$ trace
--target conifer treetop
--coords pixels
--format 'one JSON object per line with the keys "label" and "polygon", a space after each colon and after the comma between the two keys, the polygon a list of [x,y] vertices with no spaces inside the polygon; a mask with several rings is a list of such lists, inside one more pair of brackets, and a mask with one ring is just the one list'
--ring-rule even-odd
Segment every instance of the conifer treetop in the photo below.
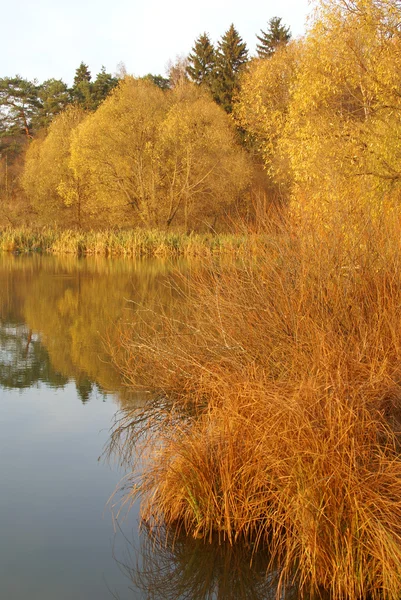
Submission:
{"label": "conifer treetop", "polygon": [[205,32],[198,37],[188,57],[187,73],[192,81],[198,84],[205,84],[210,85],[216,62],[216,56],[215,49],[207,33]]}
{"label": "conifer treetop", "polygon": [[257,44],[258,58],[267,58],[273,55],[277,48],[288,43],[292,36],[290,28],[281,24],[282,19],[279,17],[272,17],[268,23],[268,28],[266,32],[261,30],[261,36],[255,35],[261,44]]}

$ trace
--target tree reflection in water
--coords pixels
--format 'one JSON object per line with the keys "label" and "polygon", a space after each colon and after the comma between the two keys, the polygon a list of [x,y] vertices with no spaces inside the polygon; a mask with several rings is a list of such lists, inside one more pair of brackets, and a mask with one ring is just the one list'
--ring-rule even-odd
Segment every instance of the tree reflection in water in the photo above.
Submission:
{"label": "tree reflection in water", "polygon": [[0,386],[12,389],[20,389],[29,388],[41,381],[45,382],[51,387],[57,388],[64,387],[69,379],[53,368],[48,352],[41,342],[40,336],[23,324],[10,322],[2,323],[0,319]]}
{"label": "tree reflection in water", "polygon": [[78,395],[86,403],[97,389],[112,393],[117,392],[122,405],[130,404],[130,398],[121,382],[121,375],[110,362],[110,354],[105,342],[106,338],[115,348],[119,332],[116,324],[134,321],[146,314],[150,320],[153,307],[162,305],[169,315],[181,298],[168,283],[175,278],[174,271],[181,264],[158,260],[110,260],[96,256],[83,259],[68,256],[20,255],[0,253],[0,386],[26,388],[41,381],[55,388],[62,387],[68,382],[75,381]]}
{"label": "tree reflection in water", "polygon": [[[153,600],[275,600],[280,582],[280,572],[274,569],[266,573],[266,565],[270,564],[267,551],[260,550],[256,553],[252,553],[252,548],[240,543],[233,545],[216,538],[211,543],[189,537],[182,533],[151,528],[143,523],[139,544],[126,538],[124,558],[115,557],[121,569],[131,582],[129,588],[133,593],[134,598],[139,591],[142,598]],[[298,595],[298,588],[294,585],[280,593],[280,598],[295,599]]]}

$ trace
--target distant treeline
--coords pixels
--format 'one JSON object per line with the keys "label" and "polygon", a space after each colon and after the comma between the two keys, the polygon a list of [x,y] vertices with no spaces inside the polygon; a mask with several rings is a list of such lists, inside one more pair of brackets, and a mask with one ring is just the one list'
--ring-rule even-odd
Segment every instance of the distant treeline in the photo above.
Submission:
{"label": "distant treeline", "polygon": [[247,47],[232,24],[215,46],[205,32],[199,36],[188,56],[170,65],[168,79],[156,74],[136,79],[121,71],[118,77],[101,70],[93,82],[86,64],[79,65],[71,90],[59,79],[37,85],[18,77],[0,79],[0,224],[30,223],[88,227],[133,226],[194,230],[223,228],[237,218],[255,221],[273,198],[291,207],[294,212],[316,218],[317,227],[335,221],[346,222],[350,230],[358,226],[363,210],[376,214],[396,208],[401,176],[399,155],[401,128],[401,49],[399,27],[401,8],[395,0],[321,0],[305,38],[292,40],[289,29],[275,16],[258,37],[258,56],[249,59]]}
{"label": "distant treeline", "polygon": [[[52,78],[41,83],[30,81],[19,76],[0,78],[0,140],[18,134],[24,134],[29,137],[37,133],[40,129],[49,125],[55,116],[71,104],[77,105],[86,110],[95,110],[111,91],[127,74],[124,64],[120,63],[115,74],[107,73],[104,65],[94,80],[88,66],[82,61],[75,73],[73,84],[70,88],[62,79]],[[173,88],[179,80],[188,79],[198,84],[203,83],[208,85],[213,91],[215,99],[229,110],[231,109],[232,89],[236,75],[249,59],[246,45],[232,24],[215,47],[206,33],[202,34],[195,42],[192,52],[187,58],[177,58],[176,63],[170,62],[168,68],[168,76],[149,74],[143,77],[163,89]],[[261,42],[257,46],[258,57],[270,56],[280,44],[285,43],[291,38],[290,30],[281,23],[281,18],[275,17],[269,21],[268,30],[256,38]],[[2,149],[8,144],[2,141]]]}

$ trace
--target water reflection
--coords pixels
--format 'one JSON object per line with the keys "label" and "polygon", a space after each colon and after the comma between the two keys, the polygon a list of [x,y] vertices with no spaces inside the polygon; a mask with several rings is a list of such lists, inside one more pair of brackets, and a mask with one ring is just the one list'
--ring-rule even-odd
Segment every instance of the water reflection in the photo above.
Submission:
{"label": "water reflection", "polygon": [[41,342],[39,335],[34,333],[31,329],[22,324],[9,322],[0,323],[0,386],[10,389],[24,389],[35,385],[40,381],[46,381],[50,387],[62,388],[69,379],[53,369],[48,352]]}
{"label": "water reflection", "polygon": [[172,264],[161,261],[135,262],[131,260],[110,260],[96,257],[78,260],[74,257],[32,256],[17,256],[0,253],[0,385],[11,388],[25,388],[41,381],[59,389],[72,379],[83,403],[88,401],[94,389],[105,392],[118,391],[123,404],[127,396],[119,375],[110,363],[109,355],[104,343],[107,334],[113,342],[115,326],[119,321],[132,320],[132,313],[144,307],[149,308],[160,302],[167,307],[174,301],[174,292],[166,283],[171,276]]}
{"label": "water reflection", "polygon": [[[239,544],[233,546],[217,538],[210,543],[200,539],[189,538],[182,533],[151,529],[143,525],[140,538],[126,539],[124,555],[116,557],[122,571],[129,580],[133,597],[140,596],[152,600],[274,600],[278,590],[280,574],[276,569],[266,572],[269,559],[268,553],[260,550],[256,553],[252,553],[252,548]],[[298,593],[296,586],[291,586],[280,595],[290,600],[296,598]]]}
{"label": "water reflection", "polygon": [[[112,341],[116,323],[133,320],[139,310],[143,319],[152,319],[152,310],[161,307],[166,313],[173,312],[182,300],[176,287],[167,285],[173,277],[171,263],[159,261],[138,262],[98,258],[78,260],[74,257],[18,256],[0,254],[0,478],[3,484],[0,500],[0,524],[2,532],[0,547],[0,575],[3,596],[17,600],[29,597],[33,600],[91,600],[128,599],[248,600],[274,597],[277,586],[277,572],[266,575],[268,556],[263,552],[253,555],[252,549],[241,546],[232,547],[218,540],[211,544],[181,535],[143,528],[139,539],[134,528],[130,542],[123,534],[114,548],[120,571],[113,560],[110,542],[112,538],[111,516],[105,509],[107,501],[123,475],[125,459],[131,463],[138,450],[137,441],[145,431],[149,433],[149,424],[133,419],[122,447],[118,436],[111,439],[112,450],[119,448],[119,470],[97,460],[107,442],[117,403],[129,416],[133,406],[145,406],[145,396],[128,393],[111,364],[103,342],[106,332]],[[171,406],[159,402],[147,402],[147,410],[138,413],[148,420],[150,411],[155,425],[172,418]],[[137,509],[136,505],[122,529],[134,520],[137,526]]]}

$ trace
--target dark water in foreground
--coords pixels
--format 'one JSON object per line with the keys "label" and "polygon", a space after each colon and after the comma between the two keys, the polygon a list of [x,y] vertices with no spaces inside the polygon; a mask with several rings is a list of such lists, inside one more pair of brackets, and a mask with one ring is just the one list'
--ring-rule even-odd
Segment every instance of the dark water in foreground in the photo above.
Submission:
{"label": "dark water in foreground", "polygon": [[164,536],[156,540],[144,530],[138,534],[138,512],[135,506],[124,520],[115,523],[109,499],[125,472],[101,457],[109,438],[110,428],[117,410],[144,402],[140,396],[131,396],[121,387],[119,377],[110,364],[103,342],[106,333],[112,340],[116,322],[132,319],[136,311],[161,301],[167,310],[175,304],[174,293],[165,285],[170,276],[170,265],[160,262],[139,263],[109,260],[0,255],[0,597],[9,600],[40,600],[181,599],[255,599],[272,597],[275,591],[270,578],[265,578],[266,558],[255,559],[253,567],[249,566],[249,551],[180,537],[173,542]]}

